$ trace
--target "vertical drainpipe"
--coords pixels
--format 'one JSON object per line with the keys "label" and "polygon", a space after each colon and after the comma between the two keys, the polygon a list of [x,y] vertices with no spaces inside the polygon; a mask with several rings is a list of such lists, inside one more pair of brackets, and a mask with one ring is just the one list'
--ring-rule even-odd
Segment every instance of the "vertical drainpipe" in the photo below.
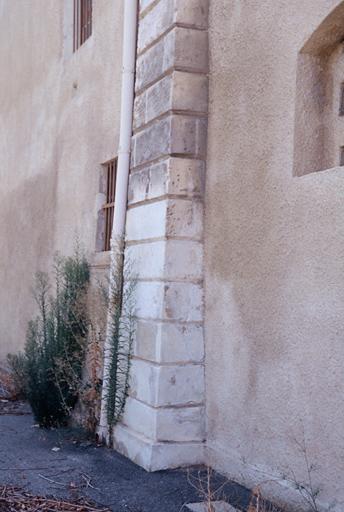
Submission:
{"label": "vertical drainpipe", "polygon": [[[111,253],[110,276],[115,274],[118,261],[115,252],[117,247],[122,245],[125,232],[125,225],[127,205],[129,171],[130,167],[130,156],[132,129],[136,57],[138,10],[138,0],[123,0],[124,6],[123,37],[122,68],[121,103],[120,132],[118,153],[117,172],[114,211],[114,217],[111,238]],[[103,439],[107,438],[107,425],[106,402],[108,379],[106,368],[107,367],[108,341],[109,328],[111,324],[110,315],[108,311],[108,325],[104,351],[104,367],[100,422],[99,433]]]}

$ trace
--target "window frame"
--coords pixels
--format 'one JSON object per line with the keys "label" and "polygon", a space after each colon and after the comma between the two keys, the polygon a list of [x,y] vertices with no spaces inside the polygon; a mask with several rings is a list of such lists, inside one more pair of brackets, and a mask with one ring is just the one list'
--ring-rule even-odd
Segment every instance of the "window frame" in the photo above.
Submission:
{"label": "window frame", "polygon": [[105,197],[105,202],[101,207],[100,214],[103,220],[102,225],[102,247],[99,252],[106,252],[111,250],[111,237],[114,218],[115,200],[116,188],[117,180],[118,158],[116,157],[107,161],[102,164],[102,183],[103,181],[102,192]]}
{"label": "window frame", "polygon": [[93,1],[94,0],[74,0],[73,11],[73,52],[77,51],[85,42],[92,34]]}

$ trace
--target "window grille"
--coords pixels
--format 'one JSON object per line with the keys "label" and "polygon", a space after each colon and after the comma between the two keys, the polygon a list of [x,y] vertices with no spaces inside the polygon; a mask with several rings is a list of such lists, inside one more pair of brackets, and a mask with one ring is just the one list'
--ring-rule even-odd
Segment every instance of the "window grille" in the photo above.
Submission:
{"label": "window grille", "polygon": [[340,161],[339,165],[342,166],[344,166],[344,147],[343,145],[340,149]]}
{"label": "window grille", "polygon": [[340,97],[339,114],[340,116],[344,116],[344,83],[341,84]]}
{"label": "window grille", "polygon": [[73,32],[74,38],[73,47],[73,51],[75,51],[91,36],[92,32],[92,0],[74,0],[74,28]]}
{"label": "window grille", "polygon": [[116,188],[117,168],[117,158],[104,164],[105,170],[105,174],[106,186],[105,190],[106,198],[106,202],[103,206],[104,220],[105,224],[104,229],[104,244],[103,251],[109,251],[110,249],[112,228],[113,224],[114,212],[115,192]]}

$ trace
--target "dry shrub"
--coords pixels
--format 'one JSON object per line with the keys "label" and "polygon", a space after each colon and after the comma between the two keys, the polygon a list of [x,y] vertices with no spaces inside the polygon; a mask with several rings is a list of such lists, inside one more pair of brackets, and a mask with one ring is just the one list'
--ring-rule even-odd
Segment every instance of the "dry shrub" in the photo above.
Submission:
{"label": "dry shrub", "polygon": [[106,327],[108,304],[106,289],[100,282],[89,290],[88,305],[89,316],[88,335],[85,360],[83,379],[79,392],[79,409],[80,413],[78,421],[87,431],[94,434],[99,423],[100,416],[103,364],[103,349],[106,332]]}
{"label": "dry shrub", "polygon": [[252,490],[252,494],[249,506],[247,512],[281,512],[281,509],[272,504],[263,498],[259,485]]}
{"label": "dry shrub", "polygon": [[16,398],[21,398],[22,393],[21,392],[21,384],[16,382],[15,375],[8,369],[0,366],[0,399],[13,400],[18,399]]}

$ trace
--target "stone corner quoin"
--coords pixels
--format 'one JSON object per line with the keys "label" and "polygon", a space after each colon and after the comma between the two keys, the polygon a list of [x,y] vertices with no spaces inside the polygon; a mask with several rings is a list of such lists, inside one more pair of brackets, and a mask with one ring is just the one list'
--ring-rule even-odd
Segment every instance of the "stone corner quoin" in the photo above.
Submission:
{"label": "stone corner quoin", "polygon": [[140,0],[135,96],[129,198],[126,231],[126,251],[136,263],[139,282],[137,289],[137,312],[138,322],[131,374],[132,384],[122,424],[116,427],[114,434],[114,447],[148,470],[156,470],[204,462],[205,416],[203,313],[203,198],[206,158],[208,94],[208,35],[207,30],[208,0]]}

